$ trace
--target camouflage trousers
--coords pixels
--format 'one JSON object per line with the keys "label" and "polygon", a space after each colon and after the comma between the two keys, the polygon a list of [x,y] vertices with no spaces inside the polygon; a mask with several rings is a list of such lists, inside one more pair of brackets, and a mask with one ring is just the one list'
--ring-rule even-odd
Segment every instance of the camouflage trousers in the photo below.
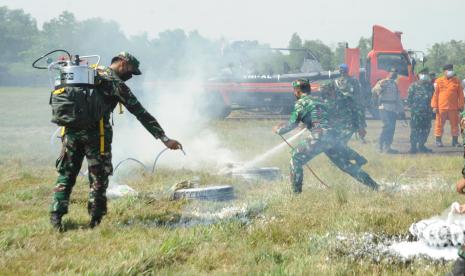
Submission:
{"label": "camouflage trousers", "polygon": [[[112,132],[111,126],[106,125],[103,140],[101,140],[99,127],[83,130],[67,129],[62,139],[63,143],[62,153],[57,160],[56,165],[58,176],[54,190],[50,211],[58,213],[63,215],[67,213],[70,200],[70,196],[81,168],[84,157],[87,159],[88,167],[88,177],[90,185],[90,189],[87,208],[90,215],[96,217],[101,217],[107,213],[107,205],[106,190],[108,186],[108,176],[112,174],[111,152]],[[103,144],[103,148],[101,149],[101,141]]]}
{"label": "camouflage trousers", "polygon": [[334,165],[344,172],[350,175],[363,184],[373,189],[378,189],[378,184],[360,167],[368,161],[365,158],[352,149],[346,144],[348,140],[347,137],[328,136],[317,140],[309,138],[300,142],[298,146],[292,151],[292,156],[290,164],[290,174],[292,189],[294,193],[302,193],[303,173],[303,166],[308,162],[321,153],[325,153]]}
{"label": "camouflage trousers", "polygon": [[413,113],[411,114],[410,125],[411,131],[410,136],[410,140],[411,144],[416,146],[416,144],[421,145],[421,146],[425,144],[429,135],[431,127],[432,126],[430,113],[429,112],[425,114],[417,114]]}

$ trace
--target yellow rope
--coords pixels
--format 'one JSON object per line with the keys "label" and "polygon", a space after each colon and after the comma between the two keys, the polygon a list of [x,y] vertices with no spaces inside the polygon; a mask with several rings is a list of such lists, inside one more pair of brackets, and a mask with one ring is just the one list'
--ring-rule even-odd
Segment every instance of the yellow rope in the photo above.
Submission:
{"label": "yellow rope", "polygon": [[103,118],[102,118],[99,123],[100,128],[99,126],[100,146],[100,155],[103,155],[105,152],[104,145],[105,147],[104,134],[105,134],[104,129],[104,123]]}

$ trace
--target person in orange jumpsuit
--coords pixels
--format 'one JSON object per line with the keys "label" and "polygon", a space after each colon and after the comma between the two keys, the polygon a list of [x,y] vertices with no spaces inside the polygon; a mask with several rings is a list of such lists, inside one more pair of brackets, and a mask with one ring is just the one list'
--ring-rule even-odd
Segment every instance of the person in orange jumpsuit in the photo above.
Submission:
{"label": "person in orange jumpsuit", "polygon": [[452,143],[453,147],[462,146],[458,143],[459,129],[459,113],[464,109],[464,97],[462,85],[460,81],[455,75],[452,64],[448,64],[443,67],[444,72],[444,76],[438,78],[435,82],[435,90],[431,102],[431,106],[436,115],[435,128],[434,133],[436,137],[436,146],[443,147],[442,138],[444,125],[447,120],[450,122],[451,128],[451,134],[453,138]]}

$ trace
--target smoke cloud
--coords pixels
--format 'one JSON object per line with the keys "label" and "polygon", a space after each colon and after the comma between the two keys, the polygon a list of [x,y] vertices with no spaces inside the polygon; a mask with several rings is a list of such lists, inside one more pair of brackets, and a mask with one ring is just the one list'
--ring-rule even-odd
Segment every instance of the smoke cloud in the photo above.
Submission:
{"label": "smoke cloud", "polygon": [[[211,168],[215,170],[231,162],[235,162],[236,158],[234,154],[223,146],[217,133],[208,125],[208,118],[204,117],[198,107],[199,99],[203,99],[202,79],[196,76],[189,79],[173,81],[145,81],[142,87],[142,91],[135,91],[136,95],[146,109],[155,116],[165,131],[167,136],[181,142],[187,155],[183,155],[182,151],[167,151],[161,156],[157,166],[167,167],[173,169],[178,169],[182,168],[196,170]],[[130,157],[136,158],[148,165],[152,164],[157,154],[165,148],[162,142],[153,138],[134,117],[127,112],[124,116],[118,116],[115,111],[115,134],[113,146],[114,162]]]}

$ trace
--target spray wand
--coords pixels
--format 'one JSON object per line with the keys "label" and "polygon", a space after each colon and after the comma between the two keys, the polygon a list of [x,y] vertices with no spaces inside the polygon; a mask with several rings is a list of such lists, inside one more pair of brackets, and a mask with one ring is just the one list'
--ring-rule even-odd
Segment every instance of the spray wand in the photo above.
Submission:
{"label": "spray wand", "polygon": [[[305,164],[305,165],[308,169],[319,182],[324,186],[329,189],[330,189],[330,186],[325,183],[313,170],[308,164]],[[293,150],[295,150],[295,148],[280,134],[278,134],[287,145]]]}

